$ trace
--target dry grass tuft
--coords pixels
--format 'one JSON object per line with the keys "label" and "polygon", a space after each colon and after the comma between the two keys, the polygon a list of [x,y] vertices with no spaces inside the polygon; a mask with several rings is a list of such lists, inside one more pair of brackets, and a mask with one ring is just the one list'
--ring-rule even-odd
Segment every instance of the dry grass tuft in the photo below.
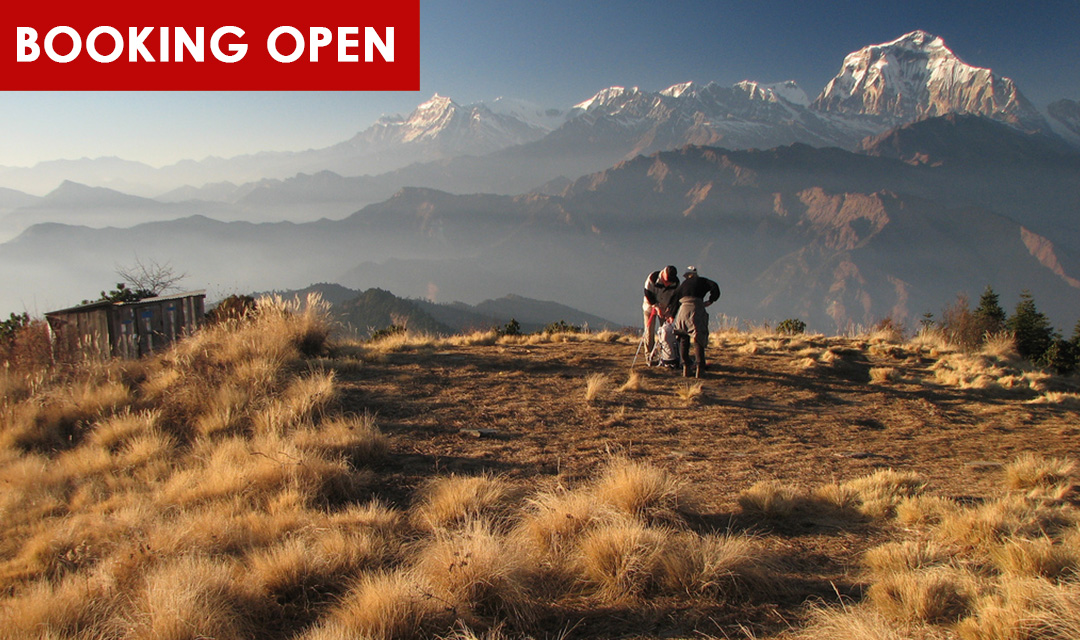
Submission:
{"label": "dry grass tuft", "polygon": [[524,562],[525,558],[491,527],[489,522],[481,519],[471,519],[455,531],[436,531],[433,539],[419,549],[413,566],[420,582],[426,586],[435,600],[452,609],[455,618],[487,618],[504,616],[514,620],[525,621],[532,619],[534,607],[529,588],[530,571]]}
{"label": "dry grass tuft", "polygon": [[892,574],[913,572],[947,565],[952,556],[948,548],[932,542],[907,540],[900,542],[890,542],[871,549],[864,554],[863,563],[875,576],[886,576]]}
{"label": "dry grass tuft", "polygon": [[540,559],[536,564],[542,564],[545,559],[554,559],[554,569],[562,569],[560,559],[575,544],[581,534],[595,523],[597,519],[606,517],[606,511],[588,492],[556,490],[540,492],[530,498],[511,536],[515,540],[521,541],[523,548],[530,550]]}
{"label": "dry grass tuft", "polygon": [[890,384],[898,382],[902,380],[902,375],[899,370],[893,367],[875,367],[870,369],[870,380],[871,384]]}
{"label": "dry grass tuft", "polygon": [[802,510],[806,503],[804,494],[796,488],[787,483],[776,480],[768,480],[756,483],[739,495],[738,502],[743,512],[756,519],[775,521],[787,520]]}
{"label": "dry grass tuft", "polygon": [[614,456],[589,490],[597,504],[606,505],[619,512],[646,521],[678,521],[682,514],[696,512],[698,505],[687,484],[665,471],[651,465],[622,456]]}
{"label": "dry grass tuft", "polygon": [[906,499],[918,496],[925,490],[926,484],[917,473],[905,472],[898,472],[890,469],[886,469],[845,483],[841,486],[856,493],[861,501],[860,511],[870,517],[883,519],[893,517],[899,503]]}
{"label": "dry grass tuft", "polygon": [[1053,458],[1048,459],[1034,454],[1025,454],[1005,467],[1005,484],[1008,489],[1020,491],[1052,491],[1063,486],[1072,487],[1076,466],[1075,461],[1065,459]]}
{"label": "dry grass tuft", "polygon": [[636,519],[620,518],[588,531],[578,543],[575,560],[576,572],[590,593],[602,602],[616,604],[634,600],[643,595],[649,590],[662,584],[665,576],[665,552],[672,532],[648,526]]}
{"label": "dry grass tuft", "polygon": [[704,386],[702,382],[683,382],[676,389],[676,394],[688,404],[699,400],[704,397]]}
{"label": "dry grass tuft", "polygon": [[977,590],[973,580],[960,572],[945,567],[937,567],[922,571],[900,572],[889,573],[883,576],[868,589],[867,596],[871,603],[888,618],[904,623],[944,624],[957,622],[969,614]]}
{"label": "dry grass tuft", "polygon": [[420,489],[417,502],[411,510],[410,521],[418,528],[429,531],[464,526],[479,517],[498,519],[504,518],[520,497],[520,489],[504,479],[487,475],[473,476],[450,475],[436,478]]}
{"label": "dry grass tuft", "polygon": [[605,374],[600,373],[591,374],[586,378],[585,401],[589,404],[596,400],[599,396],[610,384],[610,378]]}
{"label": "dry grass tuft", "polygon": [[1080,550],[1071,545],[1060,544],[1045,536],[1035,538],[1012,538],[991,549],[990,558],[993,565],[1005,575],[1021,577],[1041,577],[1057,579],[1067,575],[1074,575],[1080,567]]}
{"label": "dry grass tuft", "polygon": [[302,635],[303,640],[334,640],[353,637],[370,638],[374,640],[407,640],[421,637],[425,626],[438,616],[442,605],[426,594],[414,576],[404,571],[378,572],[364,574],[329,613],[322,623]]}
{"label": "dry grass tuft", "polygon": [[938,524],[949,514],[955,514],[958,510],[958,505],[952,500],[938,496],[919,495],[901,499],[895,508],[896,520],[903,525],[912,526],[925,526]]}
{"label": "dry grass tuft", "polygon": [[1010,332],[1003,331],[987,335],[983,344],[979,352],[984,355],[1000,360],[1011,361],[1015,361],[1019,359],[1019,355],[1016,347],[1014,335]]}
{"label": "dry grass tuft", "polygon": [[321,421],[317,426],[311,425],[296,432],[295,441],[301,449],[315,451],[331,456],[342,456],[356,467],[383,459],[389,451],[389,440],[377,427],[374,415],[366,413],[362,416],[339,416]]}
{"label": "dry grass tuft", "polygon": [[644,378],[638,371],[630,371],[626,382],[619,388],[619,392],[635,392],[642,391],[644,387]]}
{"label": "dry grass tuft", "polygon": [[120,618],[124,637],[160,640],[180,640],[199,637],[228,638],[242,639],[250,636],[252,622],[247,614],[249,610],[227,565],[204,557],[191,556],[178,558],[154,568],[146,577],[145,582],[135,594],[134,608]]}
{"label": "dry grass tuft", "polygon": [[883,615],[872,606],[843,604],[838,607],[815,606],[811,608],[810,624],[805,628],[795,633],[794,638],[801,640],[950,640],[955,636],[943,629],[921,625],[904,625]]}
{"label": "dry grass tuft", "polygon": [[664,586],[671,592],[731,601],[772,596],[778,591],[774,563],[754,538],[746,535],[713,534],[702,537],[695,534],[680,533],[670,537],[662,560],[664,572],[663,578]]}

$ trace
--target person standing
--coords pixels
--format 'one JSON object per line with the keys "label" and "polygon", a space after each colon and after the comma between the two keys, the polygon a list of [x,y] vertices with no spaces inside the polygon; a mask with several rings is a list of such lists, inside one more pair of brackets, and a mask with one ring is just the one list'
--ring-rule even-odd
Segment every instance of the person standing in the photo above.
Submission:
{"label": "person standing", "polygon": [[643,317],[646,346],[650,367],[653,363],[651,359],[655,343],[656,330],[660,323],[671,316],[675,290],[679,285],[679,281],[676,268],[671,264],[662,269],[649,274],[644,284]]}
{"label": "person standing", "polygon": [[691,367],[689,357],[690,342],[694,343],[696,367],[695,377],[702,378],[706,368],[705,352],[709,337],[709,317],[705,309],[716,301],[720,295],[719,285],[712,280],[699,276],[695,267],[690,266],[684,274],[682,283],[676,289],[673,296],[677,307],[674,323],[674,328],[679,338],[684,377],[691,377]]}

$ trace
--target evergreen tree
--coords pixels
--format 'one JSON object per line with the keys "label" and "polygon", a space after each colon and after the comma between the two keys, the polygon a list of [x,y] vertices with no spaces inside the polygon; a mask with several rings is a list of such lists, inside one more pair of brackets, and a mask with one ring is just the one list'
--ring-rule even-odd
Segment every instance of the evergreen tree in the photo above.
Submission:
{"label": "evergreen tree", "polygon": [[1014,333],[1017,350],[1020,355],[1033,361],[1037,361],[1042,357],[1053,342],[1055,337],[1053,329],[1045,315],[1037,310],[1033,297],[1029,291],[1024,290],[1021,295],[1014,314],[1006,321],[1006,328]]}
{"label": "evergreen tree", "polygon": [[998,294],[988,285],[981,296],[979,304],[974,313],[978,328],[983,335],[997,333],[1005,329],[1006,321],[1006,314],[1000,305]]}
{"label": "evergreen tree", "polygon": [[1076,325],[1075,325],[1071,339],[1072,343],[1080,349],[1080,321],[1079,319]]}

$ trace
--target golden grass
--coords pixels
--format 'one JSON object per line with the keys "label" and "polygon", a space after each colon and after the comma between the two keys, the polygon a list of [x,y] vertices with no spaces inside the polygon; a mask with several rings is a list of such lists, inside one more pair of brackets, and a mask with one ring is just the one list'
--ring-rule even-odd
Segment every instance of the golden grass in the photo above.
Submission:
{"label": "golden grass", "polygon": [[898,382],[902,379],[902,375],[899,370],[893,367],[875,367],[870,369],[870,380],[871,384],[890,384]]}
{"label": "golden grass", "polygon": [[443,609],[443,605],[424,593],[423,586],[418,583],[415,577],[404,571],[382,572],[363,573],[357,582],[328,614],[324,620],[301,636],[305,640],[335,640],[352,637],[370,638],[374,640],[406,640],[420,637],[426,623]]}
{"label": "golden grass", "polygon": [[1001,360],[1018,360],[1019,356],[1015,342],[1015,338],[1012,333],[1003,331],[987,335],[980,349],[979,353]]}
{"label": "golden grass", "polygon": [[596,502],[633,517],[648,521],[677,521],[683,514],[697,512],[698,501],[690,487],[675,476],[652,465],[622,456],[613,456],[592,486],[590,492]]}
{"label": "golden grass", "polygon": [[388,438],[379,430],[374,414],[366,413],[362,416],[341,415],[322,420],[317,426],[313,425],[305,426],[295,432],[294,440],[301,449],[319,452],[331,457],[342,456],[352,464],[358,466],[383,459],[389,451],[390,446]]}
{"label": "golden grass", "polygon": [[606,374],[600,373],[594,373],[586,377],[585,382],[586,384],[584,396],[587,403],[591,403],[599,398],[601,393],[605,391],[610,384],[610,378]]}
{"label": "golden grass", "polygon": [[1058,494],[1066,492],[1072,488],[1075,479],[1076,465],[1075,461],[1065,459],[1053,458],[1048,459],[1034,454],[1025,454],[1005,467],[1005,486],[1011,490]]}
{"label": "golden grass", "polygon": [[228,565],[212,559],[198,556],[187,556],[161,564],[150,571],[141,586],[133,595],[132,609],[121,616],[120,624],[124,637],[161,640],[182,640],[200,637],[208,637],[239,640],[250,636],[253,621],[247,616],[250,611]]}
{"label": "golden grass", "polygon": [[663,559],[664,569],[663,581],[666,588],[674,592],[707,597],[718,600],[732,601],[771,596],[781,590],[775,579],[776,564],[755,538],[749,535],[711,534],[704,536],[682,533],[669,539]]}
{"label": "golden grass", "polygon": [[754,484],[738,496],[738,503],[744,513],[756,519],[771,520],[785,520],[792,517],[805,507],[806,501],[803,493],[789,484],[774,480],[766,480]]}
{"label": "golden grass", "polygon": [[881,576],[898,573],[906,573],[946,565],[951,557],[950,549],[930,541],[906,540],[899,542],[890,542],[871,549],[864,554],[863,563],[874,575]]}
{"label": "golden grass", "polygon": [[502,617],[520,621],[529,621],[533,615],[533,605],[529,588],[529,570],[523,555],[492,527],[488,520],[471,519],[455,530],[440,530],[417,551],[413,567],[419,583],[428,589],[427,595],[451,609],[455,618],[483,618]]}
{"label": "golden grass", "polygon": [[587,532],[579,541],[574,559],[577,572],[589,593],[605,603],[621,603],[641,597],[648,590],[662,583],[664,576],[664,558],[671,532],[649,526],[636,519],[620,518]]}
{"label": "golden grass", "polygon": [[947,624],[959,621],[970,613],[977,587],[971,577],[947,567],[935,567],[928,570],[887,573],[868,588],[867,596],[872,605],[888,618],[905,623]]}
{"label": "golden grass", "polygon": [[856,493],[861,501],[860,511],[869,517],[880,518],[890,518],[894,516],[896,508],[903,500],[917,496],[925,490],[926,483],[918,474],[910,472],[899,472],[889,469],[884,469],[870,475],[855,479],[845,483],[841,486]]}
{"label": "golden grass", "polygon": [[410,521],[418,528],[431,531],[462,526],[480,516],[496,518],[506,515],[520,494],[519,489],[501,478],[487,475],[473,476],[450,475],[434,478],[419,490],[417,502],[410,511]]}
{"label": "golden grass", "polygon": [[[460,623],[498,637],[503,623],[520,636],[532,623],[569,615],[651,616],[650,607],[694,616],[710,611],[738,612],[736,601],[752,600],[746,611],[767,607],[790,568],[777,563],[769,548],[786,546],[783,538],[721,532],[701,507],[690,486],[675,473],[627,456],[613,456],[590,478],[570,487],[538,488],[493,475],[436,477],[416,492],[407,512],[371,500],[372,464],[393,455],[372,414],[343,414],[338,389],[341,368],[330,358],[318,305],[271,301],[255,318],[201,331],[161,356],[134,363],[105,363],[18,379],[0,377],[0,620],[0,638],[239,638],[288,636],[308,639],[437,637]],[[913,474],[887,470],[845,483],[806,488],[776,482],[756,484],[738,498],[744,514],[772,525],[815,526],[846,537],[865,528],[890,541],[865,555],[866,603],[816,615],[805,631],[817,638],[1076,638],[1079,523],[1069,495],[1074,471],[1069,460],[1029,458],[1005,467],[1007,496],[970,507],[927,494],[924,481]],[[761,335],[741,344],[826,366],[842,360],[855,347]],[[409,346],[363,345],[344,349],[350,368],[397,350],[489,345],[497,339],[487,332],[453,339],[412,337]],[[550,335],[537,340],[623,340],[611,333]],[[976,367],[1006,367],[996,354],[979,356]],[[619,391],[640,389],[641,377]],[[713,337],[737,343],[739,335]]]}
{"label": "golden grass", "polygon": [[540,559],[539,564],[543,564],[545,558],[558,559],[574,546],[582,533],[594,524],[597,518],[604,517],[606,511],[588,492],[578,491],[553,490],[540,492],[527,499],[525,508],[511,536]]}
{"label": "golden grass", "polygon": [[619,388],[619,392],[635,392],[642,391],[645,387],[644,378],[638,371],[630,371],[627,380]]}
{"label": "golden grass", "polygon": [[704,384],[701,382],[684,382],[676,387],[676,394],[684,401],[689,404],[699,400],[704,397]]}
{"label": "golden grass", "polygon": [[873,607],[858,605],[844,605],[840,607],[813,606],[811,610],[810,624],[805,628],[797,632],[794,637],[800,640],[946,640],[954,637],[948,630],[920,625],[898,624],[896,620],[888,618]]}

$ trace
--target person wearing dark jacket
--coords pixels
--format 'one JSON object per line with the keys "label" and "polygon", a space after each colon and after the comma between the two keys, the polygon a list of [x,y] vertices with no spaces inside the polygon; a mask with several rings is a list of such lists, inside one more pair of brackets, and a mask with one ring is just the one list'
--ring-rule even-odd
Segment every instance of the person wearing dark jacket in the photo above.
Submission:
{"label": "person wearing dark jacket", "polygon": [[679,338],[684,377],[690,377],[691,371],[689,356],[689,346],[692,340],[695,348],[696,370],[695,375],[699,378],[703,377],[706,368],[705,353],[709,337],[709,317],[705,309],[716,301],[720,295],[719,287],[716,282],[698,275],[695,267],[690,266],[684,274],[684,280],[676,289],[673,296],[677,310],[675,314],[674,329]]}
{"label": "person wearing dark jacket", "polygon": [[672,264],[662,269],[649,274],[644,285],[643,316],[646,345],[646,353],[651,357],[655,344],[655,334],[659,323],[670,317],[675,291],[679,284],[677,270]]}

